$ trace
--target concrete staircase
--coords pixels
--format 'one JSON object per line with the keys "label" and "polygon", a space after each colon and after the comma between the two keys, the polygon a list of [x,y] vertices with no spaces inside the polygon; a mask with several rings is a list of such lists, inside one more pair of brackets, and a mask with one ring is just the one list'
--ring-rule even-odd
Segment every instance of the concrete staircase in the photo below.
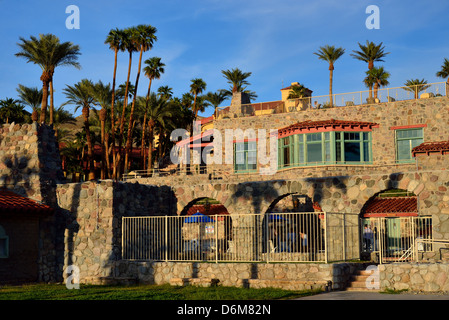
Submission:
{"label": "concrete staircase", "polygon": [[349,280],[345,289],[347,291],[352,291],[373,292],[377,292],[380,290],[380,286],[378,277],[374,271],[375,270],[355,270]]}

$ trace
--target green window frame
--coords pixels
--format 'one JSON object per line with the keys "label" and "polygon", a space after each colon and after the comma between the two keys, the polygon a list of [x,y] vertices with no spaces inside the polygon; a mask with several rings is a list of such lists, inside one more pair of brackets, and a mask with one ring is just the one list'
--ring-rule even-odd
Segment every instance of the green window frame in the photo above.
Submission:
{"label": "green window frame", "polygon": [[411,128],[409,129],[400,129],[396,130],[395,134],[396,142],[396,158],[398,162],[414,162],[411,152],[413,148],[419,145],[424,142],[424,135],[423,128]]}
{"label": "green window frame", "polygon": [[253,172],[257,171],[257,143],[254,141],[247,141],[243,142],[234,142],[234,171],[239,173],[248,172]]}
{"label": "green window frame", "polygon": [[327,165],[338,164],[368,164],[372,163],[372,143],[370,131],[328,131],[322,132],[299,134],[281,138],[279,143],[278,164],[279,169],[290,167],[301,166]]}

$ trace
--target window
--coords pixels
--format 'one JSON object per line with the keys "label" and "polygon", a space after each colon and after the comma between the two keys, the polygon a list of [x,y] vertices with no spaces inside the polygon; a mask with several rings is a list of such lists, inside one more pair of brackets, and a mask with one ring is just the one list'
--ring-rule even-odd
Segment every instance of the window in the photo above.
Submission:
{"label": "window", "polygon": [[9,239],[1,225],[0,228],[0,258],[8,258],[9,254]]}
{"label": "window", "polygon": [[339,132],[329,131],[324,132],[300,134],[294,135],[280,139],[279,150],[279,168],[284,168],[290,166],[314,165],[329,164],[363,164],[372,162],[371,139],[371,132]]}
{"label": "window", "polygon": [[234,167],[235,171],[241,172],[250,171],[257,171],[257,146],[256,142],[239,142],[235,143],[234,162]]}
{"label": "window", "polygon": [[401,162],[405,162],[412,161],[412,154],[411,152],[413,148],[419,145],[424,142],[423,135],[423,128],[416,128],[412,129],[396,130],[396,150],[397,160]]}

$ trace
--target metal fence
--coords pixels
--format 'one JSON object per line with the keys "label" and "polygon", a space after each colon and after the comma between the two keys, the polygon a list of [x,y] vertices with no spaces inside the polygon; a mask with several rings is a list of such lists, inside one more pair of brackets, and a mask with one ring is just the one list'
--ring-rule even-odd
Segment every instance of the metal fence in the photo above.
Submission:
{"label": "metal fence", "polygon": [[208,216],[199,214],[187,216],[135,217],[124,217],[122,221],[122,259],[128,260],[179,261],[274,262],[325,262],[359,258],[359,238],[358,215],[318,212],[250,214],[232,215],[218,215]]}
{"label": "metal fence", "polygon": [[392,262],[400,262],[416,260],[416,253],[420,253],[433,251],[433,246],[431,242],[422,242],[415,248],[416,241],[420,239],[428,240],[432,240],[432,217],[377,217],[362,219],[361,225],[362,245],[362,253],[375,254],[381,263]]}
{"label": "metal fence", "polygon": [[[257,111],[271,108],[272,113],[296,112],[311,109],[318,109],[332,107],[344,107],[360,105],[369,105],[386,102],[390,102],[419,99],[424,99],[448,95],[448,86],[446,82],[439,82],[435,83],[423,84],[418,85],[376,89],[370,90],[333,94],[332,96],[328,95],[324,95],[308,97],[296,99],[290,99],[284,102],[285,106],[276,105],[273,107],[275,103],[264,103],[264,107],[257,103],[242,105],[242,111],[244,116],[253,116],[258,115]],[[226,117],[230,111],[228,107],[219,107],[217,110],[217,118]]]}

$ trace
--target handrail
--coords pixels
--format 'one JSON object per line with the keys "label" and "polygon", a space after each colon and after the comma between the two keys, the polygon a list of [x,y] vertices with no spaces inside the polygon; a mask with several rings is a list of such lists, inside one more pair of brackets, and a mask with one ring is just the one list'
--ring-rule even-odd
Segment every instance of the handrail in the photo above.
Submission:
{"label": "handrail", "polygon": [[417,238],[416,237],[415,242],[412,246],[414,246],[414,259],[417,263],[419,261],[418,248],[418,244],[421,243],[429,243],[433,245],[434,244],[439,243],[449,245],[449,240],[439,239],[431,239]]}
{"label": "handrail", "polygon": [[[383,98],[386,98],[384,102],[389,102],[419,99],[418,94],[428,93],[445,96],[449,94],[447,84],[447,82],[440,82],[430,83],[419,85],[381,88],[377,89],[342,93],[336,93],[332,94],[332,106],[336,107],[341,98],[341,104],[346,104],[337,107],[342,107],[360,105],[367,105],[380,103]],[[330,103],[329,94],[324,95],[291,99],[286,100],[289,102],[309,101],[308,107],[313,109],[312,100],[322,105],[322,107]],[[241,104],[242,107],[275,102],[277,101],[270,101],[268,102],[256,102],[248,104]],[[217,117],[225,109],[231,106],[224,106],[222,107],[217,107],[216,112]],[[400,94],[405,94],[405,97],[399,97]],[[363,100],[364,98],[368,98],[364,104]],[[352,96],[348,99],[344,97]],[[395,94],[395,98],[391,96]]]}

